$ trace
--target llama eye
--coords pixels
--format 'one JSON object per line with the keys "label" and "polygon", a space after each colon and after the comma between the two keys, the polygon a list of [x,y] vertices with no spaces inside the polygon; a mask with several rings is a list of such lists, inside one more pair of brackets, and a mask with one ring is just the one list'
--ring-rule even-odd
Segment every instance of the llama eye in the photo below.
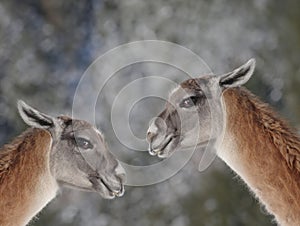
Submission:
{"label": "llama eye", "polygon": [[184,108],[190,108],[196,105],[198,101],[201,97],[195,96],[191,96],[187,98],[182,101],[179,105],[179,107]]}
{"label": "llama eye", "polygon": [[78,137],[74,139],[76,140],[75,141],[78,147],[79,147],[86,150],[88,149],[92,149],[93,148],[93,144],[92,146],[91,142],[84,138]]}

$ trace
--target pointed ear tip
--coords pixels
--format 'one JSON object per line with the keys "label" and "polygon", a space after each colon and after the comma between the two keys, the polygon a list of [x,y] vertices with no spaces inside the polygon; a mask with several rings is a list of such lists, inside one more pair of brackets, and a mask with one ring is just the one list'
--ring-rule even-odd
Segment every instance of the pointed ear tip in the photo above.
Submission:
{"label": "pointed ear tip", "polygon": [[19,99],[18,101],[17,99],[17,107],[20,111],[25,105],[26,107],[26,103],[24,101]]}
{"label": "pointed ear tip", "polygon": [[17,105],[20,105],[24,103],[24,101],[20,99],[17,100]]}
{"label": "pointed ear tip", "polygon": [[20,98],[17,102],[17,107],[20,111],[21,110],[24,108],[28,108],[31,107],[22,100]]}
{"label": "pointed ear tip", "polygon": [[256,61],[255,58],[251,58],[250,60],[247,61],[249,62],[245,63],[251,66],[255,66],[256,65]]}

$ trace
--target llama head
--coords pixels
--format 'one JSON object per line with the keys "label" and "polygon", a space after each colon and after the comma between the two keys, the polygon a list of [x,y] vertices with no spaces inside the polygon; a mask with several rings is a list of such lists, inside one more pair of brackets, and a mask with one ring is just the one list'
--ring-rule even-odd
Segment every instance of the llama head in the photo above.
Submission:
{"label": "llama head", "polygon": [[109,199],[122,196],[124,192],[125,171],[120,164],[108,149],[105,142],[102,134],[94,127],[86,121],[73,119],[67,116],[52,117],[41,112],[29,106],[22,101],[18,101],[18,109],[21,116],[25,123],[32,127],[46,130],[51,134],[52,140],[52,145],[50,153],[50,168],[51,172],[59,184],[82,190],[98,192],[103,197]]}
{"label": "llama head", "polygon": [[219,75],[201,76],[200,78],[190,79],[183,82],[171,93],[164,109],[151,123],[147,132],[147,139],[150,145],[149,152],[153,155],[157,155],[161,158],[169,157],[176,149],[185,149],[208,144],[207,143],[212,139],[216,140],[223,129],[224,121],[223,113],[224,111],[221,100],[223,91],[229,88],[237,87],[246,83],[252,75],[255,67],[255,60],[253,58],[243,65],[229,73]]}

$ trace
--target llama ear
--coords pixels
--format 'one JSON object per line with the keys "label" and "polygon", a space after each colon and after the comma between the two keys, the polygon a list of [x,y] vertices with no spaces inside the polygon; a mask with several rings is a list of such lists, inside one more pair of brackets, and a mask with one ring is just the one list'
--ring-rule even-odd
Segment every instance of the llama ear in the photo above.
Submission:
{"label": "llama ear", "polygon": [[47,129],[54,126],[54,122],[52,117],[40,112],[37,110],[28,105],[24,102],[21,100],[20,99],[17,103],[19,113],[24,122],[30,126],[37,128]]}
{"label": "llama ear", "polygon": [[220,77],[219,83],[222,88],[228,88],[240,86],[245,84],[251,77],[254,71],[255,67],[255,59],[252,58],[246,63],[233,71],[221,76]]}

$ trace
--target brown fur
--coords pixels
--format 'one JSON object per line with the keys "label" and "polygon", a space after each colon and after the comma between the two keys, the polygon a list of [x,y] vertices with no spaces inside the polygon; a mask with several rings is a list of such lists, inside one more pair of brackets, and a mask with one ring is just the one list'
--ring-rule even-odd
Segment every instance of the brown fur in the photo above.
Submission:
{"label": "brown fur", "polygon": [[207,84],[208,78],[211,76],[206,76],[204,75],[200,78],[194,79],[190,79],[186,80],[179,85],[184,89],[188,89],[197,91],[201,90],[200,84]]}
{"label": "brown fur", "polygon": [[239,162],[240,168],[243,173],[243,178],[249,186],[266,207],[269,212],[273,213],[280,224],[292,226],[300,225],[300,139],[292,129],[266,104],[262,102],[256,97],[244,88],[233,88],[225,91],[223,95],[227,114],[227,125],[225,139],[227,139],[231,136],[235,140],[237,147],[233,154],[235,155]]}
{"label": "brown fur", "polygon": [[0,149],[0,219],[0,226],[14,226],[23,224],[27,216],[27,211],[31,208],[32,200],[35,199],[35,193],[40,179],[45,172],[45,171],[49,169],[49,158],[51,139],[50,134],[44,130],[38,129],[28,129],[9,144]]}
{"label": "brown fur", "polygon": [[180,84],[181,87],[185,89],[197,90],[200,89],[199,83],[198,83],[196,79],[189,79],[185,81]]}

